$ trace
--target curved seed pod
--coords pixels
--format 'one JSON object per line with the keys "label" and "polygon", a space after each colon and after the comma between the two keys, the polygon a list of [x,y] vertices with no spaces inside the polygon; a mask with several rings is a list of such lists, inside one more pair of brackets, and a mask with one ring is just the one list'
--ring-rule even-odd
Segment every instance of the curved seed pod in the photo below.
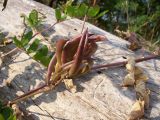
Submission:
{"label": "curved seed pod", "polygon": [[[76,42],[71,43],[71,42],[68,44],[66,43],[63,48],[62,55],[62,64],[64,64],[71,61],[72,59],[73,61],[73,56],[74,56],[77,50],[79,44],[80,43],[76,41]],[[66,46],[66,44],[67,44],[67,45]]]}
{"label": "curved seed pod", "polygon": [[64,64],[73,60],[73,56],[74,56],[77,50],[80,40],[82,36],[81,34],[72,39],[66,42],[66,43],[63,48],[62,55],[62,59],[61,57],[62,61],[62,64]]}
{"label": "curved seed pod", "polygon": [[62,64],[61,57],[63,49],[64,46],[67,41],[62,39],[60,40],[58,40],[56,44],[56,52],[57,62],[60,67]]}
{"label": "curved seed pod", "polygon": [[105,36],[101,35],[92,35],[88,37],[89,42],[97,42],[101,41],[108,40]]}
{"label": "curved seed pod", "polygon": [[83,57],[86,58],[90,58],[96,51],[98,47],[96,43],[95,42],[92,42],[88,43],[88,45],[86,49],[85,50]]}
{"label": "curved seed pod", "polygon": [[[98,47],[96,43],[94,41],[90,41],[89,43],[88,38],[85,42],[83,53],[83,57],[82,55],[83,59],[90,59],[91,57],[96,51]],[[74,57],[75,58],[77,54],[75,54]]]}
{"label": "curved seed pod", "polygon": [[48,66],[47,75],[46,83],[49,84],[49,82],[53,71],[54,73],[55,70],[55,65],[57,61],[56,59],[56,55],[55,53],[51,60]]}
{"label": "curved seed pod", "polygon": [[83,52],[84,54],[85,50],[88,46],[88,33],[87,31],[86,36],[84,46]]}
{"label": "curved seed pod", "polygon": [[64,49],[68,46],[72,46],[76,44],[79,44],[79,42],[82,36],[82,34],[79,35],[66,42],[65,46],[64,44]]}
{"label": "curved seed pod", "polygon": [[[84,34],[79,34],[81,35],[78,35],[70,40],[68,41],[67,42],[64,46],[64,48],[68,46],[72,46],[76,44],[79,44],[80,41],[83,35]],[[89,37],[94,35],[95,34],[88,33],[88,35]],[[97,38],[95,37],[99,35],[95,35],[94,37],[91,37],[91,39],[95,39]],[[99,36],[99,38],[100,38],[100,37]]]}
{"label": "curved seed pod", "polygon": [[[75,55],[78,48],[79,43],[82,37],[82,34],[79,35],[72,39],[66,42],[66,44],[64,46],[62,54],[62,63],[64,64],[71,61],[72,59],[73,61],[73,56],[77,56]],[[83,46],[85,46],[84,49],[88,48],[87,47],[87,44],[93,42],[91,43],[101,41],[105,39],[106,39],[106,37],[101,35],[95,35],[88,33],[87,32],[87,36],[91,38],[86,39],[85,45]],[[85,51],[86,53],[86,50]]]}
{"label": "curved seed pod", "polygon": [[60,67],[62,63],[61,60],[61,56],[64,44],[66,43],[66,40],[62,40],[64,39],[57,41],[56,46],[56,53],[55,54],[52,58],[49,64],[48,69],[46,82],[48,85],[51,78],[52,73],[56,70],[60,68],[58,67]]}
{"label": "curved seed pod", "polygon": [[81,66],[80,65],[80,70],[78,71],[78,75],[81,75],[86,73],[89,72],[93,64],[93,60],[89,58],[90,59],[84,60],[83,59]]}
{"label": "curved seed pod", "polygon": [[88,29],[86,29],[85,32],[84,32],[79,44],[78,49],[76,54],[77,54],[73,64],[72,65],[70,70],[69,71],[69,76],[71,76],[77,73],[77,71],[79,68],[80,64],[82,61],[83,51],[86,38],[86,35],[88,31]]}

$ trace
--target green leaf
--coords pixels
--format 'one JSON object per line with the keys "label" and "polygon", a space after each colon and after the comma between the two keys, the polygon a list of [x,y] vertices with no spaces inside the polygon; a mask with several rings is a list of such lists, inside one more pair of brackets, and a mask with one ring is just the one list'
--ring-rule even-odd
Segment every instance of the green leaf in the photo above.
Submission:
{"label": "green leaf", "polygon": [[40,61],[43,65],[47,67],[48,66],[51,59],[49,56],[46,56],[41,59],[40,60]]}
{"label": "green leaf", "polygon": [[61,21],[65,20],[67,17],[67,15],[65,13],[62,17],[61,15]]}
{"label": "green leaf", "polygon": [[128,3],[128,1],[124,0],[121,0],[117,1],[116,5],[114,7],[118,10],[120,10],[124,13],[126,13],[129,6]]}
{"label": "green leaf", "polygon": [[96,16],[96,20],[97,19],[105,15],[108,11],[109,10],[106,10],[102,12]]}
{"label": "green leaf", "polygon": [[94,17],[99,13],[100,9],[100,7],[98,6],[93,6],[95,7],[90,7],[87,14],[89,17]]}
{"label": "green leaf", "polygon": [[29,15],[29,16],[28,20],[30,24],[32,27],[36,27],[39,23],[40,22],[38,18],[38,11],[34,10],[33,9]]}
{"label": "green leaf", "polygon": [[39,61],[43,56],[40,52],[36,52],[36,54],[32,57],[36,60]]}
{"label": "green leaf", "polygon": [[34,32],[30,31],[25,34],[24,35],[21,41],[22,45],[25,46],[28,44],[32,37],[33,33]]}
{"label": "green leaf", "polygon": [[48,54],[48,49],[46,45],[43,45],[36,53],[33,57],[33,58],[43,64],[43,65],[47,67],[51,59],[51,57],[47,56]]}
{"label": "green leaf", "polygon": [[20,40],[18,40],[16,36],[13,38],[13,41],[17,47],[22,48],[23,46]]}
{"label": "green leaf", "polygon": [[28,53],[35,52],[38,48],[40,41],[39,39],[35,39],[34,41],[26,50]]}
{"label": "green leaf", "polygon": [[82,4],[78,7],[77,12],[79,17],[84,17],[87,11],[88,7],[86,4]]}
{"label": "green leaf", "polygon": [[2,102],[0,100],[0,112],[3,106]]}
{"label": "green leaf", "polygon": [[38,61],[45,66],[48,66],[49,62],[50,62],[51,58],[47,56],[43,56],[40,52],[38,52],[34,55],[34,59]]}
{"label": "green leaf", "polygon": [[6,107],[1,111],[3,112],[1,112],[3,116],[5,119],[5,120],[9,120],[7,119],[13,114],[13,110],[11,108],[7,107]]}
{"label": "green leaf", "polygon": [[7,120],[17,120],[15,115],[12,114]]}
{"label": "green leaf", "polygon": [[136,12],[139,4],[135,2],[131,1],[129,3],[129,10],[135,12]]}
{"label": "green leaf", "polygon": [[0,120],[5,120],[2,114],[0,114]]}
{"label": "green leaf", "polygon": [[56,9],[55,10],[55,14],[57,21],[61,20],[61,12],[59,8],[58,8]]}
{"label": "green leaf", "polygon": [[47,66],[45,65],[49,65],[47,64],[48,62],[47,58],[48,50],[48,49],[46,45],[43,45],[36,53],[33,57],[34,59],[40,62],[44,65]]}
{"label": "green leaf", "polygon": [[0,120],[16,120],[16,116],[14,115],[13,114],[13,110],[9,107],[3,105],[1,101],[0,102]]}
{"label": "green leaf", "polygon": [[67,6],[66,11],[67,11],[67,15],[72,16],[70,17],[74,17],[75,7],[73,6]]}
{"label": "green leaf", "polygon": [[0,40],[2,40],[6,37],[5,36],[4,34],[0,32]]}
{"label": "green leaf", "polygon": [[42,47],[38,50],[42,55],[47,56],[48,52],[48,47],[46,45],[42,45]]}
{"label": "green leaf", "polygon": [[160,37],[159,35],[158,39],[159,37],[158,41],[157,39],[155,43],[154,41],[154,45],[160,45]]}
{"label": "green leaf", "polygon": [[73,5],[72,4],[73,0],[67,0],[66,5],[67,6]]}

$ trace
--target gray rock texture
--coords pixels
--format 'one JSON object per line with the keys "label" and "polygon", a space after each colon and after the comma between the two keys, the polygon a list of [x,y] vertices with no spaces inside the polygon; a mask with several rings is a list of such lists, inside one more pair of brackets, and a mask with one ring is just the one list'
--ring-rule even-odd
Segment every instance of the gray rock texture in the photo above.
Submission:
{"label": "gray rock texture", "polygon": [[[54,90],[47,93],[40,94],[35,96],[31,99],[21,102],[20,107],[25,108],[30,115],[23,118],[26,120],[95,120],[126,120],[132,106],[136,99],[135,92],[133,88],[122,88],[118,86],[121,84],[123,79],[126,74],[126,68],[120,67],[118,68],[112,68],[100,70],[102,72],[93,71],[74,80],[74,82],[78,88],[78,92],[73,94],[66,90],[65,86],[61,84]],[[32,59],[26,54],[22,52],[18,51],[4,58],[3,64],[1,65],[0,76],[0,95],[1,99],[6,100],[11,100],[17,96],[34,88],[41,82],[44,82],[45,77],[46,73],[46,68],[41,65]],[[4,31],[9,33],[9,36],[19,35],[22,33],[24,26],[19,14],[23,13],[28,14],[33,8],[45,14],[47,18],[44,24],[50,25],[56,22],[54,15],[54,10],[48,7],[36,2],[28,0],[8,0],[8,4],[6,8],[3,12],[0,12],[0,28]],[[98,43],[99,48],[94,57],[95,61],[95,64],[102,64],[109,63],[117,61],[124,61],[123,56],[125,56],[133,54],[137,57],[142,57],[147,52],[138,51],[134,53],[125,46],[129,43],[121,39],[88,23],[84,27],[88,27],[90,32],[101,34],[105,35],[108,39],[108,40],[102,43]],[[145,72],[149,77],[147,84],[151,91],[151,98],[149,110],[146,109],[144,119],[147,120],[160,120],[160,60],[150,60],[136,64],[143,68]],[[52,42],[56,40],[60,37],[67,36],[73,36],[81,32],[83,22],[77,19],[70,19],[72,20],[67,20],[59,24],[57,24],[51,32],[49,42]],[[15,47],[14,45],[10,45],[4,48],[0,48],[0,52],[7,52]],[[12,87],[4,86],[5,80],[11,80]],[[155,62],[156,66],[157,70],[155,70]],[[0,9],[3,7],[1,5]]]}

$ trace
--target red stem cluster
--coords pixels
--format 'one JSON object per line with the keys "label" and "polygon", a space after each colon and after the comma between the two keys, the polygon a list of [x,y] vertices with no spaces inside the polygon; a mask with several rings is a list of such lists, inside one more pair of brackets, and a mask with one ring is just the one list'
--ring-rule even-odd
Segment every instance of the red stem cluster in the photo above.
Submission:
{"label": "red stem cluster", "polygon": [[[92,67],[91,71],[92,70],[101,69],[103,68],[114,67],[118,67],[123,66],[127,64],[127,61],[120,61],[122,62],[117,62],[103,65],[99,65]],[[10,105],[14,104],[18,101],[20,100],[18,99],[24,100],[22,99],[26,97],[24,96],[27,96],[44,88],[48,86],[49,85],[45,84],[41,86],[26,93],[21,96],[18,97],[9,103],[12,104]],[[160,57],[159,55],[151,55],[146,57],[140,58],[139,58],[135,60],[136,62],[137,63],[148,60],[158,58]]]}

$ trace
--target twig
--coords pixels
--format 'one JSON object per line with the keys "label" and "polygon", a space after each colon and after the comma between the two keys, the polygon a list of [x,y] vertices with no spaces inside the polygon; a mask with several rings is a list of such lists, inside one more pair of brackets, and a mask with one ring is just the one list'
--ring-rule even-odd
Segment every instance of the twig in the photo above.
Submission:
{"label": "twig", "polygon": [[20,48],[17,47],[13,49],[7,53],[1,56],[4,57],[14,52]]}
{"label": "twig", "polygon": [[[96,93],[96,91],[101,84],[104,80],[104,79],[100,81],[96,87],[93,94],[93,98],[96,99],[95,95]],[[99,101],[99,100],[98,99],[98,101]]]}
{"label": "twig", "polygon": [[83,24],[81,32],[82,34],[85,24],[85,23],[87,19],[87,14],[90,7],[88,7],[88,10],[87,8],[86,13],[84,17]]}
{"label": "twig", "polygon": [[[62,80],[60,79],[57,81],[55,81],[52,83],[47,84],[49,85],[45,84],[43,85],[24,94],[18,97],[9,103],[11,104],[11,105],[16,103],[20,101],[30,97],[36,94],[40,93],[44,91],[43,89],[46,87],[50,87],[48,88],[52,89],[58,85]],[[91,71],[92,70],[99,69],[107,67],[115,67],[123,66],[128,63],[127,62],[127,61],[123,61],[121,62],[117,62],[109,64],[96,66],[92,67]],[[160,57],[159,55],[151,55],[143,58],[139,58],[135,60],[136,62],[140,62],[156,58]]]}
{"label": "twig", "polygon": [[82,33],[84,28],[87,17],[86,13],[83,21],[83,24],[81,32]]}
{"label": "twig", "polygon": [[2,11],[6,8],[8,0],[4,0],[3,5]]}
{"label": "twig", "polygon": [[96,0],[93,0],[93,6],[97,5],[96,4]]}
{"label": "twig", "polygon": [[[99,69],[109,67],[118,67],[123,66],[127,64],[127,61],[123,61],[121,62],[117,62],[104,65],[98,65],[91,68],[91,70]],[[136,63],[148,60],[153,59],[160,57],[160,55],[152,55],[145,57],[136,59],[136,61],[135,59]]]}
{"label": "twig", "polygon": [[40,93],[45,92],[54,88],[60,83],[62,83],[60,82],[64,79],[59,79],[55,80],[51,82],[48,83],[50,84],[45,84],[28,92],[23,94],[23,95],[20,96],[16,98],[12,101],[11,100],[10,105],[14,104],[18,102],[28,98]]}
{"label": "twig", "polygon": [[58,23],[60,23],[58,21],[49,27],[41,31],[34,34],[31,39],[32,39],[39,34],[41,34],[46,31],[50,29]]}
{"label": "twig", "polygon": [[22,95],[16,98],[12,101],[11,100],[10,105],[14,104],[25,99],[30,97],[43,91],[39,91],[41,90],[47,86],[46,84],[45,84],[41,86],[26,93],[25,93]]}
{"label": "twig", "polygon": [[[60,23],[58,21],[49,27],[45,29],[40,32],[35,33],[32,37],[31,39],[32,39],[39,34],[40,34],[48,30],[54,26],[58,23]],[[17,47],[7,53],[1,56],[2,57],[4,57],[16,51],[17,50],[22,50],[23,52],[23,50]],[[27,25],[25,23],[25,17],[23,21],[23,22],[25,26],[25,28],[23,32],[22,37],[23,37],[26,30]],[[28,44],[30,44],[34,42],[34,41],[35,40],[31,41],[32,42]]]}

